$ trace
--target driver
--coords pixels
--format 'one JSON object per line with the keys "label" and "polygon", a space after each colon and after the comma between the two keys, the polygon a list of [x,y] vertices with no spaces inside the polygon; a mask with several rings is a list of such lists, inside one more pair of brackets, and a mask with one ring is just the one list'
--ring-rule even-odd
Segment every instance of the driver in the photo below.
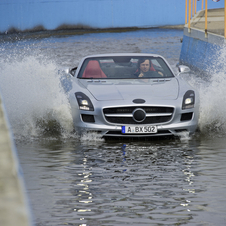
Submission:
{"label": "driver", "polygon": [[138,61],[139,69],[139,73],[138,77],[142,77],[146,74],[145,73],[149,72],[150,68],[150,63],[149,59],[143,59]]}
{"label": "driver", "polygon": [[135,76],[138,77],[158,77],[160,75],[162,76],[163,74],[162,73],[158,73],[151,64],[149,59],[147,58],[143,58],[138,60],[138,69],[135,73]]}

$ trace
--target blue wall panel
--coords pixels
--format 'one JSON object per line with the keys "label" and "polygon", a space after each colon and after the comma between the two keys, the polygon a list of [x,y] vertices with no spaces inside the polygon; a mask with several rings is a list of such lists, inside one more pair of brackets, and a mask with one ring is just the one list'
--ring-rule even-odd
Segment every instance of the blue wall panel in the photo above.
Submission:
{"label": "blue wall panel", "polygon": [[[210,73],[214,71],[218,71],[222,70],[224,62],[218,62],[219,59],[218,56],[223,47],[219,45],[211,43],[194,38],[184,35],[183,38],[183,42],[180,55],[180,63],[183,64],[187,65],[193,69],[193,70],[197,70]],[[216,67],[217,64],[217,69]]]}

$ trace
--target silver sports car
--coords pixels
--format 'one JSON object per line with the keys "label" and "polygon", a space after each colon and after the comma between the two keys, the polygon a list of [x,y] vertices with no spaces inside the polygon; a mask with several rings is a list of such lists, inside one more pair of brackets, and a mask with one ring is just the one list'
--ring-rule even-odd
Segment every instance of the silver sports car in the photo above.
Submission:
{"label": "silver sports car", "polygon": [[[197,91],[184,80],[179,75],[175,76],[170,66],[162,56],[151,54],[105,54],[89,56],[83,58],[78,67],[70,69],[68,72],[72,75],[72,87],[69,95],[74,125],[77,132],[90,131],[100,132],[103,137],[139,137],[160,136],[177,135],[185,131],[190,134],[194,133],[197,129],[199,113],[199,100]],[[178,67],[180,73],[189,73],[189,68],[182,65]]]}

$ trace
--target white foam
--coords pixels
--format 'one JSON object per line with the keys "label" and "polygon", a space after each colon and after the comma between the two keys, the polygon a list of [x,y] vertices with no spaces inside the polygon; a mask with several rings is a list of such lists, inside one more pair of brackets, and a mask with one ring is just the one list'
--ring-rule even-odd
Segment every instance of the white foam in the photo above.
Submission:
{"label": "white foam", "polygon": [[87,144],[88,141],[88,144],[92,145],[103,141],[102,135],[95,132],[83,132],[80,137],[80,141]]}
{"label": "white foam", "polygon": [[36,57],[34,53],[33,55],[25,56],[9,61],[2,63],[1,64],[0,90],[3,97],[10,123],[12,127],[15,137],[23,136],[28,137],[35,136],[39,136],[43,129],[39,125],[38,121],[46,121],[50,120],[55,121],[61,126],[60,130],[66,133],[71,133],[73,126],[69,103],[66,95],[61,87],[60,78],[57,72],[57,65],[50,61],[43,56]]}
{"label": "white foam", "polygon": [[226,79],[225,75],[226,67],[225,63],[226,57],[226,48],[224,48],[218,53],[217,60],[216,64],[211,66],[211,69],[209,69],[210,76],[205,83],[205,79],[195,78],[192,79],[192,83],[199,89],[200,97],[200,113],[199,126],[201,133],[206,134],[218,134],[218,135],[226,133]]}

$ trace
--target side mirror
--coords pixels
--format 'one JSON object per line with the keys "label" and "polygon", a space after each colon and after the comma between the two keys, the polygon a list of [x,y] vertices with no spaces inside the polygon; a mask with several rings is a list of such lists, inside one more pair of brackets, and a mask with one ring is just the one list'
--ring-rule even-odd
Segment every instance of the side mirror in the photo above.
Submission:
{"label": "side mirror", "polygon": [[69,72],[74,78],[77,68],[78,67],[75,67],[70,70],[69,71]]}
{"label": "side mirror", "polygon": [[191,71],[189,67],[184,65],[177,65],[179,72],[180,73],[189,73]]}

